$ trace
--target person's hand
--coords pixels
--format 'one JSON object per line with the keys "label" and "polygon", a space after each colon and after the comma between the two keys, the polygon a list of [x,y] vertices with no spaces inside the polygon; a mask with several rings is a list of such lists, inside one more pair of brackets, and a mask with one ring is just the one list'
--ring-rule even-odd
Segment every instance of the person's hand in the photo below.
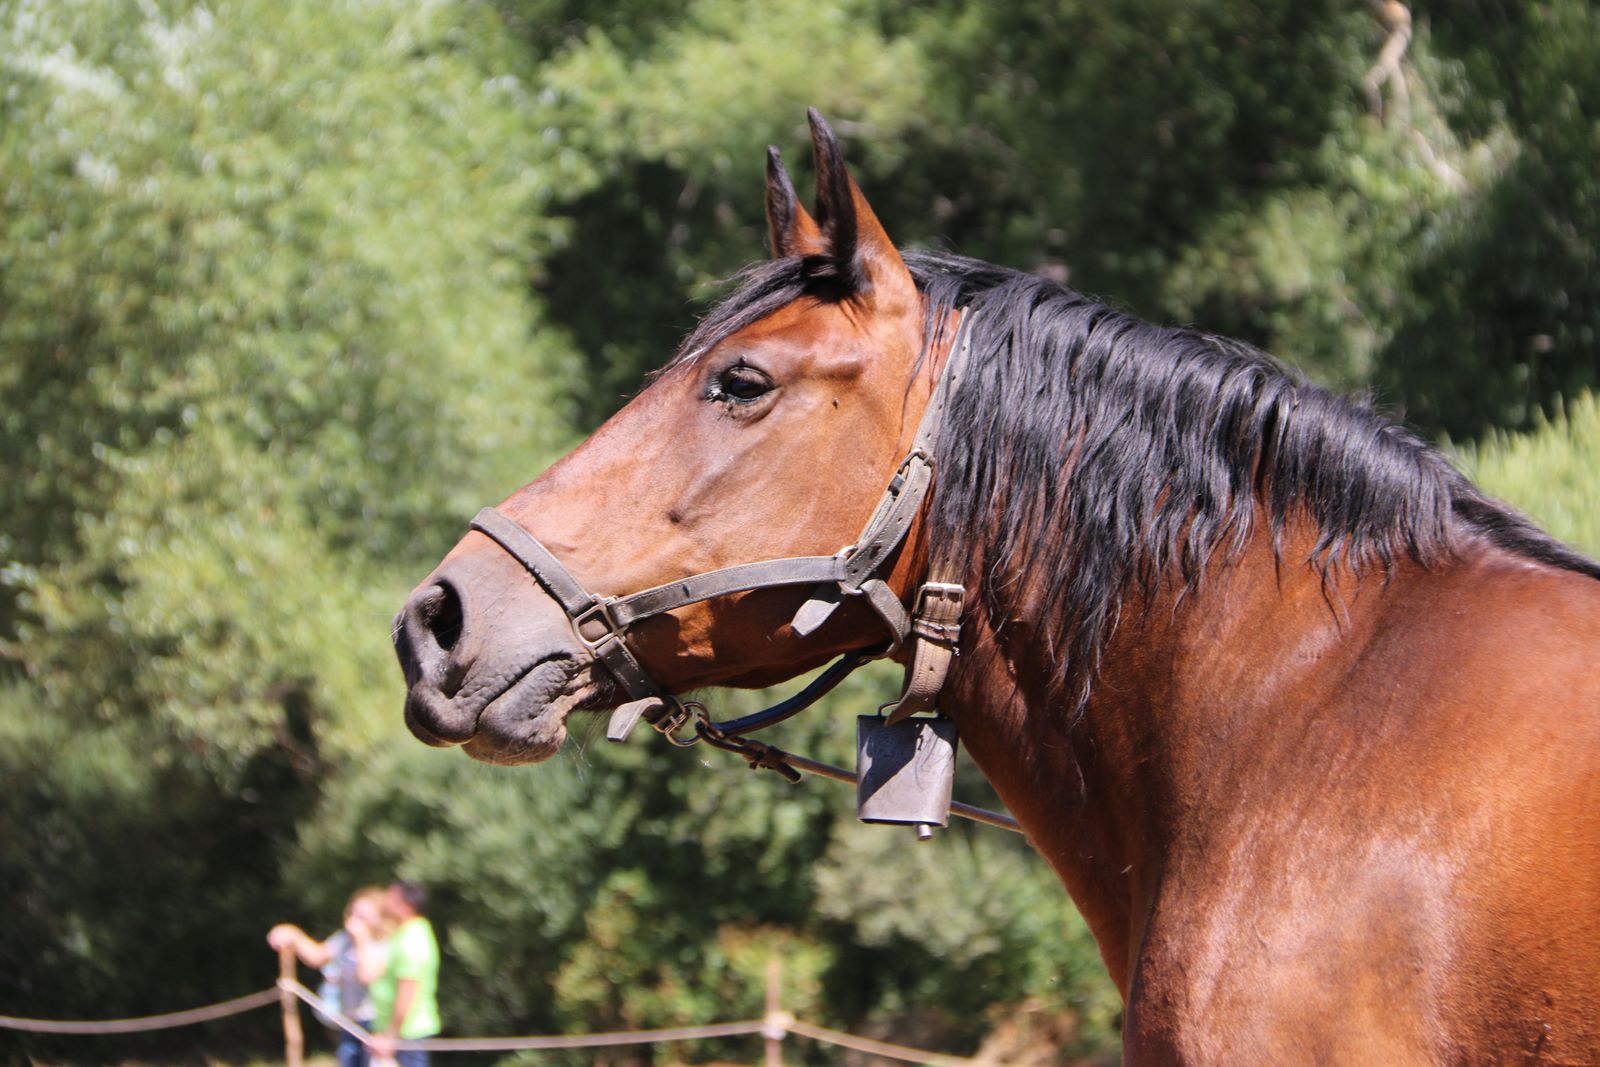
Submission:
{"label": "person's hand", "polygon": [[377,1033],[372,1035],[370,1047],[371,1055],[375,1058],[385,1058],[392,1059],[395,1055],[397,1040],[395,1036],[387,1033]]}
{"label": "person's hand", "polygon": [[292,924],[283,923],[273,926],[269,931],[267,938],[268,945],[276,950],[293,947],[300,932],[298,928]]}

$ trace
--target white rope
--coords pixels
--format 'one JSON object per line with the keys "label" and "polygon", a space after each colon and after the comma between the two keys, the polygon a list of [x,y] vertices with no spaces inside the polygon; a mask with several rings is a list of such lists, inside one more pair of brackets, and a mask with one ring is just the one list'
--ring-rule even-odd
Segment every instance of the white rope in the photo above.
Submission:
{"label": "white rope", "polygon": [[[671,1028],[595,1033],[582,1035],[491,1038],[430,1038],[398,1042],[399,1049],[454,1052],[576,1049],[756,1035],[780,1040],[788,1033],[865,1053],[936,1067],[962,1067],[981,1063],[986,1067],[1005,1067],[990,1060],[979,1061],[860,1037],[799,1021],[784,1011],[764,1019]],[[280,1001],[281,991],[289,992],[368,1047],[374,1035],[294,979],[280,979],[275,987],[208,1006],[166,1014],[110,1020],[51,1020],[0,1016],[0,1029],[53,1034],[109,1034],[143,1032],[181,1027],[235,1015]]]}
{"label": "white rope", "polygon": [[[765,1024],[762,1020],[685,1027],[563,1036],[537,1036],[494,1038],[428,1038],[399,1041],[396,1046],[402,1050],[445,1051],[499,1051],[564,1049],[641,1044],[760,1034]],[[337,1023],[339,1027],[367,1045],[371,1044],[372,1034],[340,1013],[296,980],[281,980],[279,985]]]}
{"label": "white rope", "polygon": [[294,979],[280,978],[277,984],[278,990],[286,990],[310,1006],[325,1019],[331,1021],[340,1029],[351,1036],[356,1038],[364,1045],[370,1045],[372,1035],[368,1030],[348,1017]]}
{"label": "white rope", "polygon": [[192,1025],[249,1011],[279,1001],[278,989],[272,988],[211,1005],[183,1011],[131,1018],[85,1021],[49,1020],[4,1016],[0,1016],[0,1029],[39,1033],[68,1034],[109,1034],[147,1032]]}
{"label": "white rope", "polygon": [[857,1036],[792,1019],[786,1024],[789,1031],[803,1037],[861,1052],[912,1063],[930,1065],[934,1067],[966,1067],[980,1063],[987,1067],[1006,1067],[997,1061],[979,1060],[939,1053]]}

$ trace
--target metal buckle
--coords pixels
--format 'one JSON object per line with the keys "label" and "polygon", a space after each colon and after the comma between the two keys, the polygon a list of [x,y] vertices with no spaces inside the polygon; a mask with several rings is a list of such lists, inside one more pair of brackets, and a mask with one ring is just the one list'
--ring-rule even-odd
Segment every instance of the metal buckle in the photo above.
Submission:
{"label": "metal buckle", "polygon": [[933,456],[921,447],[915,447],[904,458],[893,474],[886,488],[887,497],[898,498],[904,491],[912,464],[919,461],[930,468],[934,466]]}
{"label": "metal buckle", "polygon": [[[613,598],[598,598],[596,602],[572,618],[572,627],[575,635],[579,642],[592,652],[597,651],[608,639],[621,639],[622,631],[617,625],[614,617],[611,612]],[[605,632],[592,639],[585,633],[583,627],[592,621],[597,621],[605,627]]]}
{"label": "metal buckle", "polygon": [[960,583],[924,582],[918,589],[910,630],[919,637],[952,646],[959,641],[961,611],[964,603],[965,589]]}
{"label": "metal buckle", "polygon": [[680,738],[675,734],[693,721],[709,722],[704,705],[696,701],[684,702],[673,696],[663,697],[666,707],[660,718],[650,724],[657,731],[672,745],[682,748],[692,747],[704,738],[699,730],[686,738]]}
{"label": "metal buckle", "polygon": [[922,584],[918,589],[916,614],[942,612],[942,608],[929,602],[936,599],[952,606],[958,614],[964,601],[965,591],[964,585],[957,583],[935,582],[929,581]]}
{"label": "metal buckle", "polygon": [[919,460],[931,467],[935,464],[933,457],[926,449],[919,446],[912,449],[904,458],[896,470],[895,477],[901,477],[906,473],[914,462]]}

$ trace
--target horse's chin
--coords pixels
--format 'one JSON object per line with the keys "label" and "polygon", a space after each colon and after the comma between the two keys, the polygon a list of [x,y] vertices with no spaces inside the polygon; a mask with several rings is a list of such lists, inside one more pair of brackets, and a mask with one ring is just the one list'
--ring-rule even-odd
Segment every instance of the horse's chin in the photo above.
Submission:
{"label": "horse's chin", "polygon": [[567,734],[565,723],[560,722],[520,738],[509,738],[494,734],[479,734],[462,746],[464,752],[475,760],[484,763],[507,766],[538,763],[549,759],[559,750]]}
{"label": "horse's chin", "polygon": [[515,765],[541,762],[554,756],[566,739],[568,715],[591,702],[597,694],[586,670],[574,671],[568,659],[537,664],[482,707],[475,716],[468,736],[441,736],[427,727],[432,724],[411,719],[412,730],[423,740],[436,745],[460,744],[464,752],[477,761],[501,765]]}

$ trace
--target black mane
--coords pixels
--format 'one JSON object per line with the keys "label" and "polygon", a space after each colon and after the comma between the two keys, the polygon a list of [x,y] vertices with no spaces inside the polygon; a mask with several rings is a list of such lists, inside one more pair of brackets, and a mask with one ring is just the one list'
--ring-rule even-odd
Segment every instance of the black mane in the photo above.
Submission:
{"label": "black mane", "polygon": [[[938,475],[929,517],[934,550],[981,567],[967,581],[995,621],[1022,616],[1035,620],[1061,663],[1059,682],[1070,705],[1086,700],[1098,657],[1129,598],[1172,576],[1192,591],[1213,555],[1239,552],[1264,517],[1275,547],[1287,522],[1308,518],[1320,532],[1310,561],[1327,580],[1336,567],[1389,569],[1403,555],[1429,567],[1454,554],[1464,535],[1476,535],[1525,558],[1600,578],[1600,565],[1559,543],[1511,508],[1482,494],[1436,450],[1365,404],[1320,390],[1253,346],[1190,329],[1157,327],[1045,279],[951,254],[909,251],[904,258],[925,298],[929,331],[957,307],[974,311],[970,367],[955,393],[937,449]],[[809,292],[805,262],[791,258],[751,267],[734,293],[711,310],[668,366],[691,360],[737,330]]]}

